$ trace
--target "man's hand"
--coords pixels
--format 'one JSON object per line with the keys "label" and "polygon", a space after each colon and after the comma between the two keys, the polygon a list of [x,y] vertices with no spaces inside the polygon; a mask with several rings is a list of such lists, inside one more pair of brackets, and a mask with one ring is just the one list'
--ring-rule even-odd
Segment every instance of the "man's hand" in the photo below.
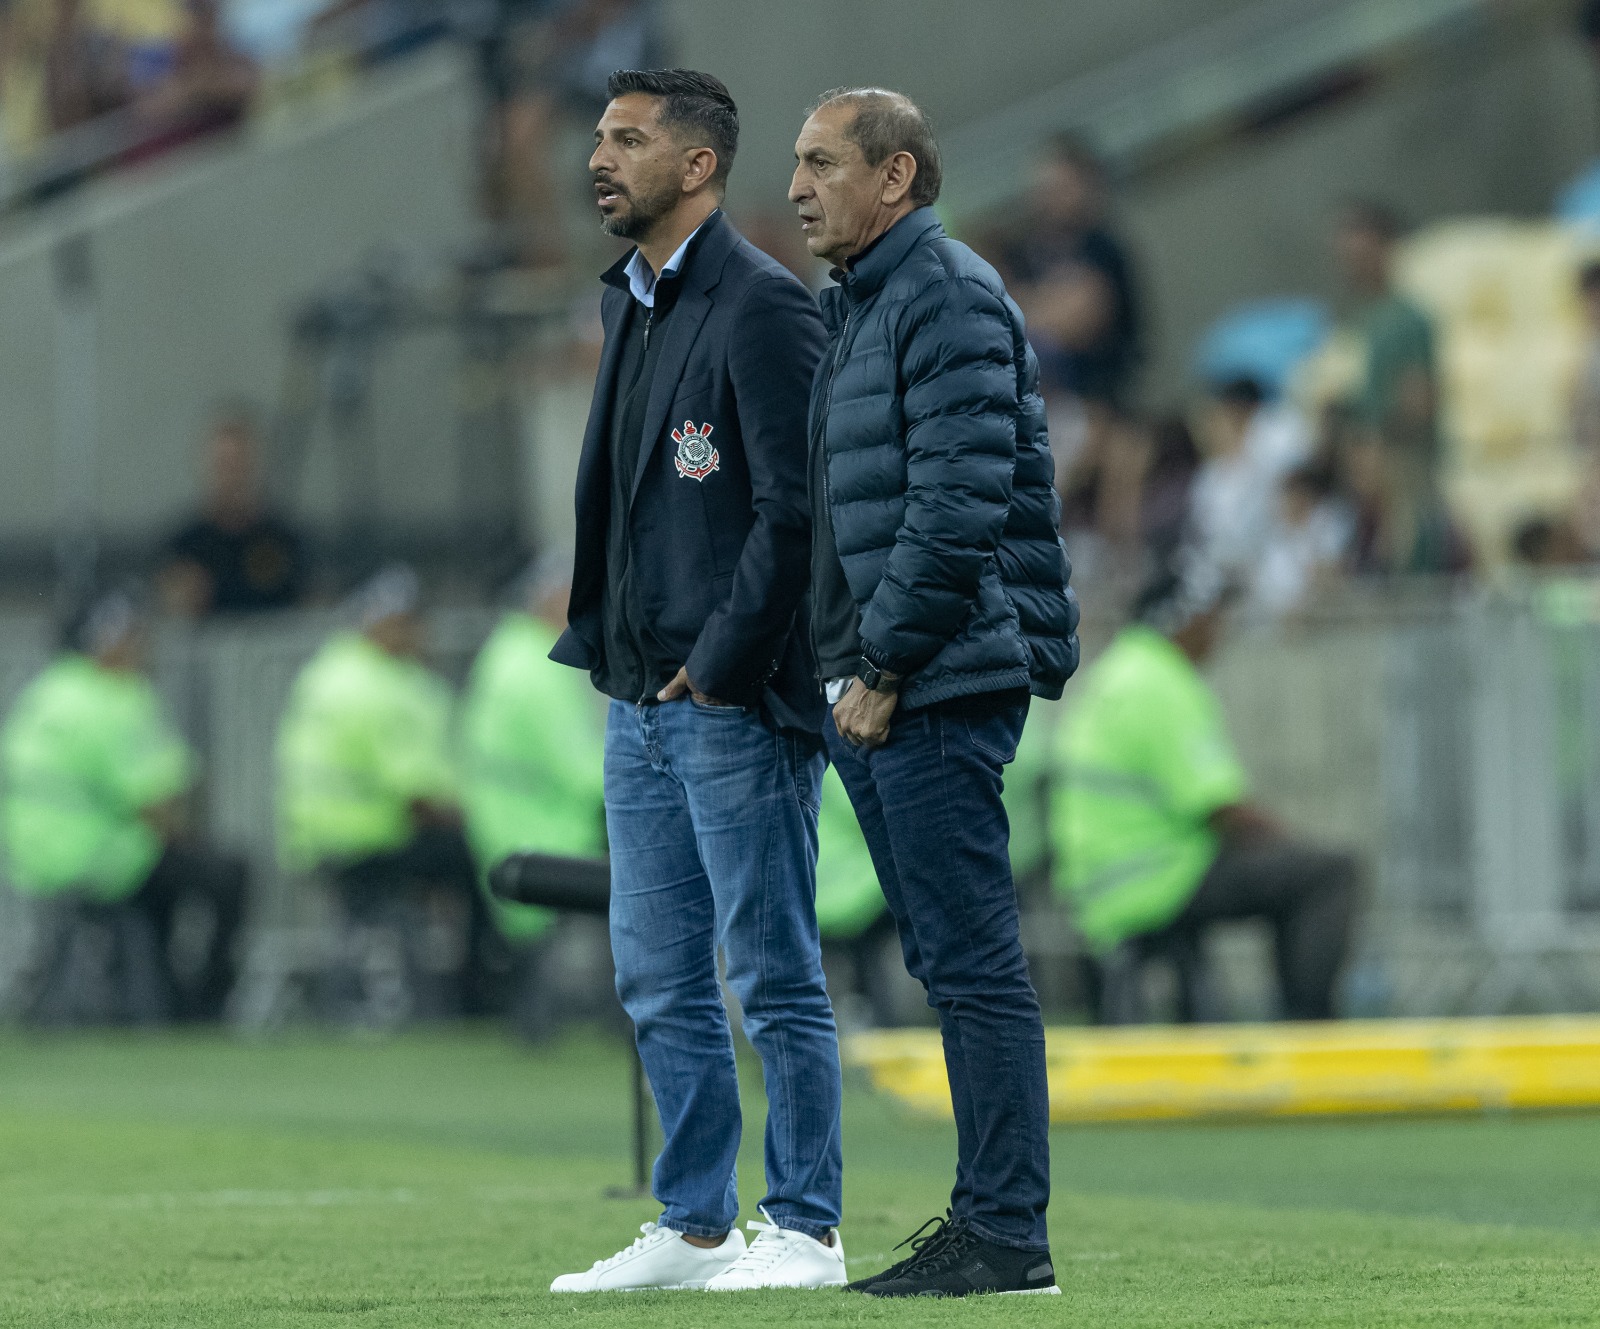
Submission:
{"label": "man's hand", "polygon": [[727,703],[699,692],[690,681],[686,666],[681,668],[670,682],[658,694],[658,701],[665,703],[680,700],[687,695],[703,705],[718,707],[732,707],[734,703]]}
{"label": "man's hand", "polygon": [[833,710],[835,725],[841,737],[853,745],[869,748],[881,747],[888,742],[891,718],[898,704],[898,694],[872,691],[859,679],[855,679]]}

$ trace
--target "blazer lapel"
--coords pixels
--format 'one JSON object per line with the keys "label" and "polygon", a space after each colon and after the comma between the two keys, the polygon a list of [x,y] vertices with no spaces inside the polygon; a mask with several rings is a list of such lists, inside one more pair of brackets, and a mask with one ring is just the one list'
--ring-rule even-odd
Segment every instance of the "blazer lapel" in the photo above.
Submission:
{"label": "blazer lapel", "polygon": [[608,291],[603,301],[602,318],[605,336],[582,447],[577,485],[580,513],[586,509],[583,500],[585,489],[597,474],[603,473],[609,460],[609,429],[623,341],[623,328],[627,311],[626,296],[618,297]]}
{"label": "blazer lapel", "polygon": [[679,295],[675,306],[666,322],[666,334],[655,369],[643,424],[642,441],[630,495],[635,498],[667,422],[667,415],[694,343],[711,308],[711,301],[705,291],[687,286]]}

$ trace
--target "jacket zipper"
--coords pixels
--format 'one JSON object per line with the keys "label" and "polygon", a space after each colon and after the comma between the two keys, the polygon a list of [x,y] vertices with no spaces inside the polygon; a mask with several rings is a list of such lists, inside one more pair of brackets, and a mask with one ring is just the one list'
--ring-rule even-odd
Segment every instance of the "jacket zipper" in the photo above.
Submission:
{"label": "jacket zipper", "polygon": [[[828,475],[828,459],[826,449],[826,428],[830,417],[835,382],[847,345],[853,309],[846,292],[846,316],[828,379],[821,425],[816,442],[820,454],[822,487],[823,513],[813,515],[813,521],[827,520],[831,532],[831,494]],[[810,630],[814,660],[817,664],[816,682],[820,692],[826,692],[826,681],[821,677],[820,643],[817,637],[815,612],[813,611]],[[837,558],[837,538],[834,532],[834,550]]]}

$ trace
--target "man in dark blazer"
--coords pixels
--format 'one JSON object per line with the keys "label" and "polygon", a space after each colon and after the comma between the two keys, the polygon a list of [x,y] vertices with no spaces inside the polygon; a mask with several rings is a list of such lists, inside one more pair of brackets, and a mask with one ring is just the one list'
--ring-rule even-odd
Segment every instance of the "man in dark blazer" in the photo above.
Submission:
{"label": "man in dark blazer", "polygon": [[[665,1139],[652,1182],[664,1212],[633,1245],[584,1272],[555,1279],[552,1291],[842,1286],[840,1080],[836,1032],[822,974],[814,898],[822,707],[801,604],[808,588],[807,402],[826,336],[816,304],[802,284],[738,235],[719,208],[738,139],[737,111],[725,87],[709,75],[677,70],[615,73],[591,164],[603,227],[638,246],[604,276],[605,343],[577,481],[577,550],[568,628],[551,657],[587,671],[610,702],[604,783],[612,869],[611,933],[618,984],[657,1103]],[[742,1128],[733,1047],[716,971],[720,947],[750,1041],[763,1060],[768,1100],[765,1218],[749,1246],[737,1228],[735,1164]]]}

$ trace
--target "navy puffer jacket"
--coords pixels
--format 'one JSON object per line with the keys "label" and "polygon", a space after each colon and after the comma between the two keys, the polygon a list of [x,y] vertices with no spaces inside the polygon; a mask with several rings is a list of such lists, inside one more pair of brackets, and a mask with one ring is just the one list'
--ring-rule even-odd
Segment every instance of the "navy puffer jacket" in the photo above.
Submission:
{"label": "navy puffer jacket", "polygon": [[948,237],[930,207],[904,217],[820,298],[831,344],[814,391],[812,441],[825,448],[827,492],[836,546],[853,597],[861,608],[862,653],[880,667],[906,676],[901,701],[908,709],[970,695],[1027,687],[1040,697],[1057,698],[1078,664],[1078,606],[1069,585],[1070,566],[1058,533],[1059,507],[1035,357],[1025,338],[1022,317],[993,268],[966,246]]}

